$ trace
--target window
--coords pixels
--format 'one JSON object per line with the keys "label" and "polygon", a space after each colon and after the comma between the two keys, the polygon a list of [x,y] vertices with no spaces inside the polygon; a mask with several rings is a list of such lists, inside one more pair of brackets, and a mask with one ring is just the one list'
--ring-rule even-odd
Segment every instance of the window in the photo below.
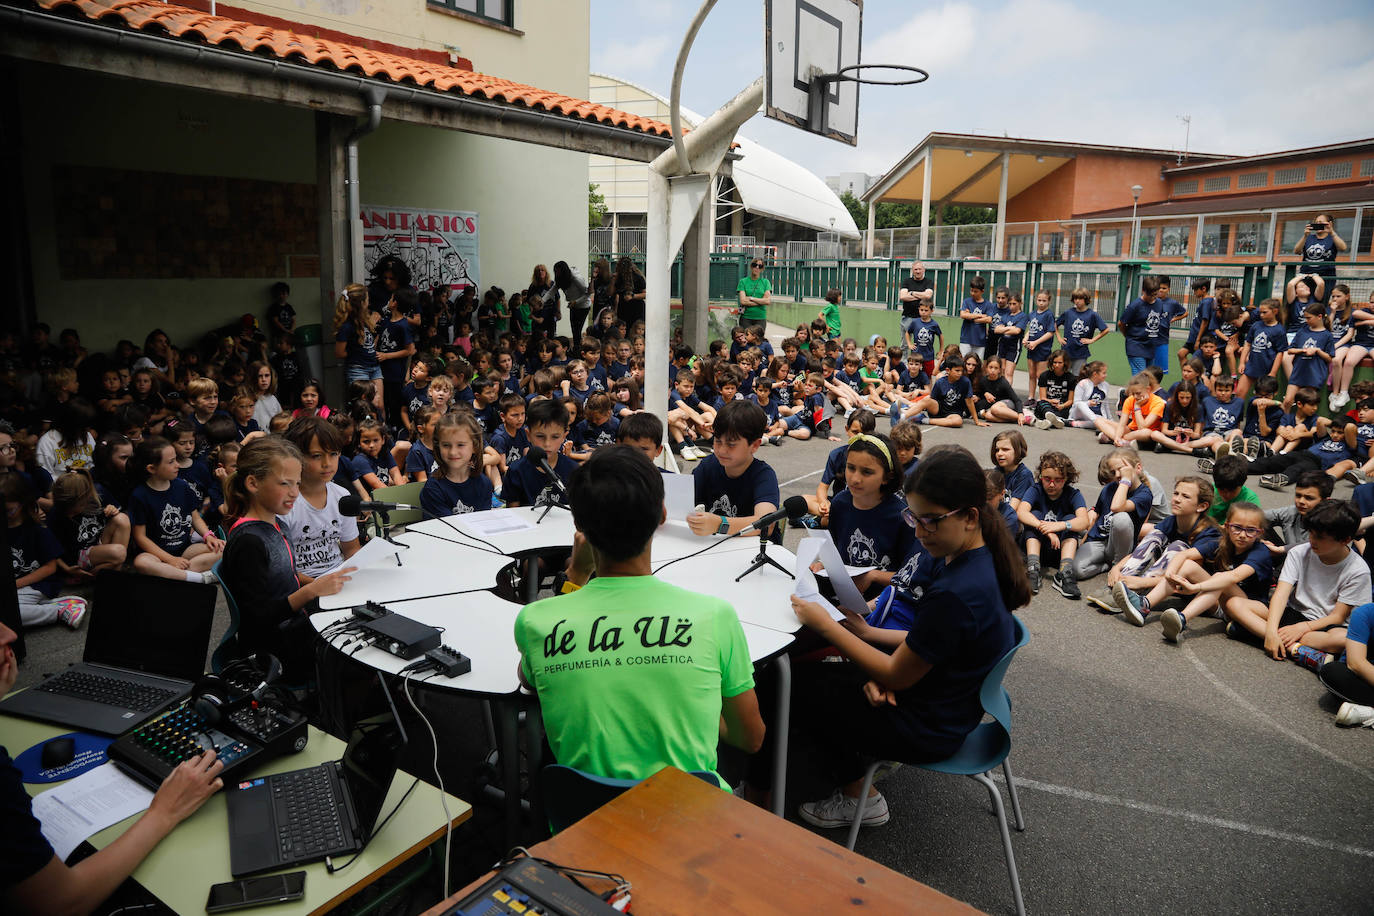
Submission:
{"label": "window", "polygon": [[1361,160],[1360,171],[1360,177],[1365,178],[1374,177],[1374,158]]}
{"label": "window", "polygon": [[1237,189],[1245,189],[1262,188],[1267,186],[1267,172],[1261,171],[1238,175],[1237,184]]}
{"label": "window", "polygon": [[1322,164],[1316,167],[1314,177],[1315,181],[1326,181],[1347,179],[1351,177],[1352,171],[1352,163],[1348,162]]}
{"label": "window", "polygon": [[1189,249],[1190,228],[1185,226],[1167,226],[1162,229],[1159,255],[1163,257],[1181,258],[1187,256]]}
{"label": "window", "polygon": [[1306,181],[1307,173],[1306,166],[1290,167],[1275,170],[1275,177],[1274,181],[1275,185],[1287,185],[1301,183]]}
{"label": "window", "polygon": [[514,0],[426,0],[430,5],[466,14],[470,16],[508,26],[513,26],[513,12]]}
{"label": "window", "polygon": [[1121,252],[1121,230],[1117,229],[1101,230],[1101,240],[1098,257],[1118,257]]}
{"label": "window", "polygon": [[1195,178],[1190,180],[1182,180],[1174,182],[1174,194],[1180,195],[1196,193],[1198,188],[1198,182]]}
{"label": "window", "polygon": [[1217,224],[1205,224],[1203,229],[1201,251],[1203,255],[1227,255],[1231,226],[1225,222]]}
{"label": "window", "polygon": [[1136,246],[1136,253],[1138,257],[1148,257],[1153,255],[1155,245],[1156,233],[1156,229],[1152,227],[1141,227],[1139,236]]}
{"label": "window", "polygon": [[1228,190],[1231,185],[1231,176],[1218,176],[1205,179],[1203,185],[1203,191],[1210,192]]}
{"label": "window", "polygon": [[1268,225],[1260,222],[1250,222],[1237,224],[1234,255],[1262,255],[1262,240],[1267,235]]}

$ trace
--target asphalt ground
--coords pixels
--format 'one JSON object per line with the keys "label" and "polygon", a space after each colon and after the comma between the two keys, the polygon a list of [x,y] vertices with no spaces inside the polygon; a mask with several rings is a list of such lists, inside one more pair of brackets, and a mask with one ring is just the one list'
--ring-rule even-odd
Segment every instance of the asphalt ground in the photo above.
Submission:
{"label": "asphalt ground", "polygon": [[[1312,673],[1289,662],[1270,661],[1257,647],[1226,639],[1218,620],[1195,621],[1180,646],[1162,640],[1157,620],[1142,629],[1063,598],[1048,586],[1018,613],[1032,634],[1005,678],[1014,706],[1012,765],[1028,827],[1013,839],[1027,910],[1042,913],[1135,913],[1374,912],[1374,731],[1334,726],[1335,704]],[[1013,906],[999,837],[984,789],[970,780],[903,767],[878,784],[892,810],[889,825],[862,830],[857,851],[988,912],[1009,912]],[[447,787],[478,804],[475,818],[454,835],[454,883],[476,876],[501,854],[500,809],[483,797],[485,732],[477,703],[435,696],[422,703],[437,721]],[[813,492],[831,442],[815,440],[761,448],[759,455],[777,471],[784,496]],[[1049,447],[1068,452],[1079,465],[1083,494],[1090,505],[1096,496],[1095,463],[1104,450],[1087,431],[1025,429],[1031,459]],[[83,634],[54,627],[29,633],[29,656],[20,673],[20,687],[79,658]],[[788,819],[796,820],[796,803],[827,794],[830,788],[809,766],[805,746],[795,741],[789,774]],[[926,426],[923,447],[959,443],[987,464],[991,439],[1003,426],[949,430]],[[1187,457],[1146,453],[1143,464],[1165,485],[1196,467]],[[1266,508],[1288,504],[1292,495],[1253,487]],[[430,780],[428,746],[417,749],[410,771]],[[228,622],[221,600],[212,646]],[[1103,588],[1101,577],[1081,584],[1086,595]],[[420,891],[413,912],[438,898]],[[1352,486],[1340,481],[1334,495],[1347,497]],[[819,832],[843,843],[843,830]],[[843,723],[835,723],[835,739],[843,741]]]}

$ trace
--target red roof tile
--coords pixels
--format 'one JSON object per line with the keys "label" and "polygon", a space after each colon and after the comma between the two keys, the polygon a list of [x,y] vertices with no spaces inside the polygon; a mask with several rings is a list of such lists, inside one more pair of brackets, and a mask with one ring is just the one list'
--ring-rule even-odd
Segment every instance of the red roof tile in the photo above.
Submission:
{"label": "red roof tile", "polygon": [[66,15],[76,14],[97,22],[248,53],[263,54],[294,62],[357,72],[369,77],[503,102],[671,138],[669,125],[603,105],[468,70],[364,47],[360,45],[208,14],[197,10],[153,0],[33,0],[41,8]]}

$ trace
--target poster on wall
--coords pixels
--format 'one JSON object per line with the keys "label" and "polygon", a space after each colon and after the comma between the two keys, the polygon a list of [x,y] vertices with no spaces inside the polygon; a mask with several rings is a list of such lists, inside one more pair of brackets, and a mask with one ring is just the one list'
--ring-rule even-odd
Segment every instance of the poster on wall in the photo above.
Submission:
{"label": "poster on wall", "polygon": [[418,290],[446,284],[457,293],[469,286],[480,291],[478,232],[479,228],[478,213],[470,211],[449,211],[364,205],[361,214],[364,230],[364,264],[370,276],[377,261],[390,254],[399,257],[410,267],[413,285]]}

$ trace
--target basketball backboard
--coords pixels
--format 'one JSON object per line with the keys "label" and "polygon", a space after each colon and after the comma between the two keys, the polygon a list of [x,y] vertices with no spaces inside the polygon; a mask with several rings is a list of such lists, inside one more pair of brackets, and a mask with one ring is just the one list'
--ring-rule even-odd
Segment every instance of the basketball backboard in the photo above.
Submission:
{"label": "basketball backboard", "polygon": [[840,69],[860,65],[862,0],[765,0],[765,115],[854,146],[857,142],[859,83],[853,80],[825,81],[812,93],[814,77],[840,73]]}

